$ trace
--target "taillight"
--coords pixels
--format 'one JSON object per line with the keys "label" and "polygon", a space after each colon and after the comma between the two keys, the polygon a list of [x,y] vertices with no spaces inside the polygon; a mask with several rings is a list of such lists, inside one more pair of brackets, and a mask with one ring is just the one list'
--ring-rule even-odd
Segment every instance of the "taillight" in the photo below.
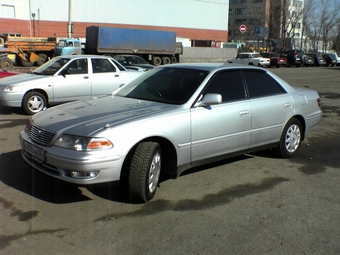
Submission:
{"label": "taillight", "polygon": [[317,102],[319,107],[323,106],[322,105],[321,99],[319,98],[318,97]]}

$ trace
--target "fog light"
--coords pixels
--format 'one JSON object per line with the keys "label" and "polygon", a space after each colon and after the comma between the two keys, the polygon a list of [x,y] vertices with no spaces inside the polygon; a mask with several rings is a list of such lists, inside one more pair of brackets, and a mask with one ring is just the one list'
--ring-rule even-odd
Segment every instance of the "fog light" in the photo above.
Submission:
{"label": "fog light", "polygon": [[81,172],[71,171],[69,172],[71,177],[81,179],[87,179],[96,177],[99,173],[99,171],[91,172]]}

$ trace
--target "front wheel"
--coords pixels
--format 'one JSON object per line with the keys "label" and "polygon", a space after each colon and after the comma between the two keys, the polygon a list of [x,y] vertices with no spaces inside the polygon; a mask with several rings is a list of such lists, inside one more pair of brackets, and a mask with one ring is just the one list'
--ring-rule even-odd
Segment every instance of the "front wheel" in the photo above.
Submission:
{"label": "front wheel", "polygon": [[42,53],[41,53],[37,55],[39,56],[39,59],[36,61],[36,65],[39,66],[43,65],[47,60],[48,58],[46,54]]}
{"label": "front wheel", "polygon": [[279,144],[277,148],[276,147],[276,152],[279,157],[285,158],[289,158],[295,156],[300,148],[302,139],[302,129],[301,124],[299,120],[295,118],[291,118],[288,122],[283,130]]}
{"label": "front wheel", "polygon": [[29,92],[24,96],[22,106],[25,112],[30,115],[33,115],[43,110],[47,105],[47,101],[45,97],[42,93],[33,91]]}
{"label": "front wheel", "polygon": [[161,158],[162,160],[161,150],[159,144],[154,142],[143,142],[138,144],[132,158],[129,173],[128,185],[130,197],[133,201],[140,202],[147,202],[151,200],[154,196],[156,192],[158,185],[160,175],[161,171]]}

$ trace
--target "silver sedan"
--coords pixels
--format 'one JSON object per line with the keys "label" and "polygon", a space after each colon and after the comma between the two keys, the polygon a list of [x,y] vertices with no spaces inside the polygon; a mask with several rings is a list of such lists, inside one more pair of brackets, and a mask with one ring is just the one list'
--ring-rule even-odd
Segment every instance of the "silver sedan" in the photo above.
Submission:
{"label": "silver sedan", "polygon": [[112,57],[84,55],[74,55],[54,58],[29,74],[21,74],[1,79],[0,82],[0,105],[15,107],[22,107],[27,113],[32,115],[41,111],[49,105],[59,104],[66,102],[91,98],[109,94],[121,86],[143,73],[144,72],[128,71]]}
{"label": "silver sedan", "polygon": [[217,160],[266,148],[273,148],[280,157],[292,157],[298,152],[302,141],[308,132],[319,124],[322,116],[320,97],[317,92],[306,88],[294,88],[267,70],[255,67],[224,64],[172,64],[151,69],[111,95],[96,99],[70,103],[54,107],[35,115],[20,134],[23,158],[28,164],[50,176],[61,180],[79,185],[95,184],[106,182],[122,182],[126,187],[131,199],[146,202],[154,197],[162,173],[176,177],[189,168]]}

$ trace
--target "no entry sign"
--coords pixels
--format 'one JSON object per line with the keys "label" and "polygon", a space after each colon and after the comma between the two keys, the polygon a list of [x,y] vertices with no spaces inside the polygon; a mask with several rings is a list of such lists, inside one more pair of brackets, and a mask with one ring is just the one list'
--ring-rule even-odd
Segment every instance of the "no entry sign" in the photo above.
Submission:
{"label": "no entry sign", "polygon": [[247,25],[240,25],[239,30],[241,33],[245,33],[247,29],[246,26]]}

